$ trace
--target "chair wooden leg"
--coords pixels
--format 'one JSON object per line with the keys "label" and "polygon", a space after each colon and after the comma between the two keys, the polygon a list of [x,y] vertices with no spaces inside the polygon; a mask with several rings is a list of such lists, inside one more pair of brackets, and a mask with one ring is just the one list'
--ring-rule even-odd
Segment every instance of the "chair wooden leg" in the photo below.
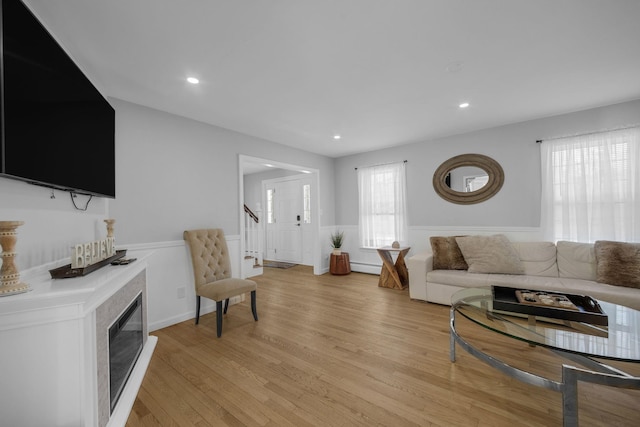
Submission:
{"label": "chair wooden leg", "polygon": [[229,303],[230,299],[228,297],[225,301],[223,313],[226,314],[230,304]]}
{"label": "chair wooden leg", "polygon": [[256,304],[256,291],[254,290],[255,291],[251,291],[251,306],[254,319],[256,321],[258,320]]}
{"label": "chair wooden leg", "polygon": [[216,313],[217,333],[217,337],[221,336],[222,329],[223,311],[223,306],[222,308],[223,301],[216,301]]}
{"label": "chair wooden leg", "polygon": [[196,313],[195,324],[198,325],[199,323],[200,306],[201,298],[200,296],[196,296]]}

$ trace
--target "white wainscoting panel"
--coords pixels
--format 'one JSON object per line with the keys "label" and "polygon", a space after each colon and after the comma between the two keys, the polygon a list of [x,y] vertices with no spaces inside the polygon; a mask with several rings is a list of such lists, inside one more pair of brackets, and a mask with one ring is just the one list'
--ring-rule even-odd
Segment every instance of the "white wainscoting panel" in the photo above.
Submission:
{"label": "white wainscoting panel", "polygon": [[[125,245],[121,249],[125,248],[133,251],[142,250],[148,250],[153,251],[153,255],[148,261],[147,279],[149,332],[160,329],[195,317],[196,301],[192,265],[189,250],[184,241],[159,242]],[[225,236],[231,257],[232,271],[233,277],[240,277],[240,235],[228,235]],[[201,315],[215,311],[215,302],[202,297],[201,304]],[[230,305],[241,301],[241,297],[235,297],[230,299]]]}
{"label": "white wainscoting panel", "polygon": [[[505,234],[512,241],[538,241],[542,239],[542,232],[539,227],[475,227],[471,226],[453,227],[438,227],[417,226],[409,228],[409,240],[407,244],[412,248],[406,257],[425,251],[430,249],[429,237],[434,236],[477,235]],[[341,250],[349,253],[352,271],[374,274],[380,274],[382,262],[376,250],[367,248],[360,248],[358,240],[358,226],[351,225],[347,226],[342,225],[331,227],[322,227],[321,232],[323,271],[328,273],[329,259],[331,251],[329,236],[335,230],[345,231],[345,242]]]}
{"label": "white wainscoting panel", "polygon": [[[154,253],[148,261],[147,280],[149,331],[157,330],[195,317],[195,295],[191,262],[187,246],[183,240],[132,245],[124,245],[118,249],[143,250],[150,250]],[[330,245],[330,235],[337,229],[345,232],[345,243],[342,250],[349,253],[352,271],[380,275],[382,263],[376,250],[360,248],[358,244],[358,226],[351,225],[322,227],[320,231],[320,250],[322,259],[321,274],[329,273],[329,257],[332,249]],[[515,227],[409,227],[411,252],[406,257],[430,249],[429,236],[482,234],[484,235],[504,233],[511,241],[536,241],[541,239],[541,232],[539,228]],[[234,277],[240,277],[240,235],[230,235],[226,237],[232,261],[232,272]],[[201,315],[215,311],[215,302],[202,298]],[[231,303],[241,302],[241,298],[232,298]]]}

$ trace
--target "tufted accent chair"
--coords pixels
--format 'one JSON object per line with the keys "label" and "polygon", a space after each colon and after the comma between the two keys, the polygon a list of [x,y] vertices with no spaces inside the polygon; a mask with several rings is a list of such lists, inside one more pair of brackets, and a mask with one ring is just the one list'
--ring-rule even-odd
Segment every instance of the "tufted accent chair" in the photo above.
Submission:
{"label": "tufted accent chair", "polygon": [[217,337],[221,337],[223,315],[227,312],[230,298],[247,292],[251,292],[251,306],[254,319],[258,320],[256,308],[256,296],[257,284],[252,280],[231,278],[231,265],[226,240],[222,229],[201,229],[184,231],[183,236],[189,247],[193,266],[196,301],[196,316],[195,323],[199,324],[200,304],[200,298],[205,297],[215,301],[216,305]]}

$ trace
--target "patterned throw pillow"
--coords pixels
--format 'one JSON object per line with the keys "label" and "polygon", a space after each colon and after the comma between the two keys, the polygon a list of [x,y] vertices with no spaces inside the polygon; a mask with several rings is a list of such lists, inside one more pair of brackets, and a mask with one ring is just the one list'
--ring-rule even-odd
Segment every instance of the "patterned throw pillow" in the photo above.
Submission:
{"label": "patterned throw pillow", "polygon": [[594,245],[597,265],[596,266],[596,281],[602,283],[611,285],[635,288],[640,288],[640,243],[631,243],[608,241],[596,241]]}
{"label": "patterned throw pillow", "polygon": [[517,253],[505,235],[493,235],[491,236],[471,236],[457,237],[456,240],[465,260],[469,267],[468,270],[471,273],[491,273],[514,274],[524,274],[524,266],[520,260]]}
{"label": "patterned throw pillow", "polygon": [[448,237],[435,236],[430,237],[430,241],[433,254],[433,270],[467,270],[468,266],[455,239],[462,236],[450,236]]}

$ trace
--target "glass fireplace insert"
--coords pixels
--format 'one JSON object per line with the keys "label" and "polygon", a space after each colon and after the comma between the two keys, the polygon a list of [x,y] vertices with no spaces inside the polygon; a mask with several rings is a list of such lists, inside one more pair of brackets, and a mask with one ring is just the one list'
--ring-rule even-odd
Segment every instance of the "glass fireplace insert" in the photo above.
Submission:
{"label": "glass fireplace insert", "polygon": [[143,344],[142,294],[140,293],[109,328],[109,346],[110,410],[112,413],[137,360],[142,350]]}

